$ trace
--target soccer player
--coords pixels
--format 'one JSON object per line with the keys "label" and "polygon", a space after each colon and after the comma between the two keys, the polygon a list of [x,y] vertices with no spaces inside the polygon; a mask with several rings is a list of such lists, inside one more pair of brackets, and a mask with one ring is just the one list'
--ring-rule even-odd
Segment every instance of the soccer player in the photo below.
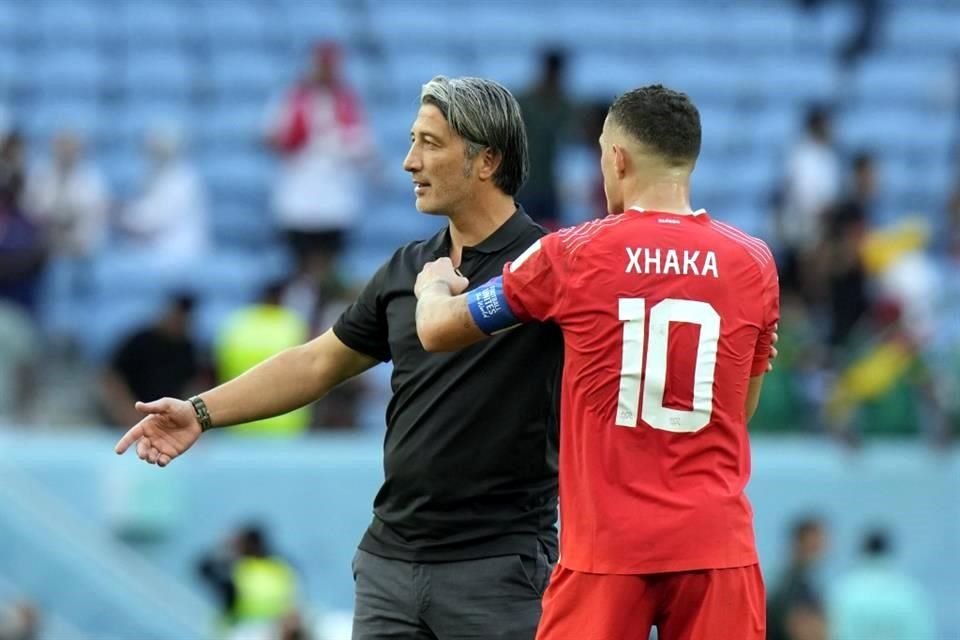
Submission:
{"label": "soccer player", "polygon": [[[404,167],[410,174],[418,211],[447,217],[449,225],[432,238],[403,246],[383,265],[331,330],[307,344],[286,351],[226,383],[189,400],[169,398],[136,405],[146,416],[117,443],[118,454],[137,442],[137,455],[148,462],[166,465],[193,445],[204,430],[282,414],[320,398],[334,386],[382,361],[393,361],[392,388],[384,446],[384,482],[374,501],[374,516],[353,563],[356,597],[353,638],[359,640],[386,638],[432,639],[487,638],[533,640],[541,611],[541,600],[556,553],[556,409],[562,345],[556,326],[531,325],[454,355],[425,353],[416,335],[414,282],[424,264],[444,255],[468,277],[480,284],[502,272],[503,266],[546,233],[516,206],[513,197],[525,180],[528,166],[526,136],[517,102],[505,88],[487,79],[438,77],[424,85]],[[522,369],[531,382],[518,385],[512,374]]]}
{"label": "soccer player", "polygon": [[[428,351],[454,350],[528,321],[558,323],[566,343],[561,402],[560,493],[561,532],[560,559],[547,591],[538,637],[543,640],[645,640],[655,624],[661,640],[763,640],[765,633],[764,590],[755,547],[751,508],[744,493],[750,468],[747,422],[756,408],[779,313],[777,272],[768,246],[690,206],[690,178],[699,152],[701,133],[698,111],[685,95],[657,85],[629,91],[611,105],[600,139],[602,170],[609,211],[621,213],[551,234],[537,241],[495,279],[460,296],[469,283],[445,259],[426,265],[416,284],[418,334]],[[532,377],[523,370],[512,373],[516,385]]]}

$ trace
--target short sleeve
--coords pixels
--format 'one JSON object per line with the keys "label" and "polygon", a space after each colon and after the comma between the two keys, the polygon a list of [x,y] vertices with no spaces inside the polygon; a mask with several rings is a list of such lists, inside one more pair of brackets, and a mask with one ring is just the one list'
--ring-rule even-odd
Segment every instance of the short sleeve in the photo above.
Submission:
{"label": "short sleeve", "polygon": [[391,361],[391,353],[389,345],[389,334],[385,309],[382,303],[382,295],[391,261],[380,268],[363,289],[356,301],[345,309],[334,325],[333,330],[335,335],[348,347],[384,362]]}
{"label": "short sleeve", "polygon": [[751,370],[751,376],[757,376],[766,372],[772,347],[772,338],[776,325],[779,320],[779,282],[775,263],[772,259],[763,266],[761,274],[763,285],[761,300],[763,316],[763,320]]}
{"label": "short sleeve", "polygon": [[503,283],[505,296],[512,312],[521,322],[554,320],[557,315],[563,295],[562,281],[564,270],[559,251],[560,247],[556,234],[550,234],[538,240],[513,261],[505,265],[503,273]]}

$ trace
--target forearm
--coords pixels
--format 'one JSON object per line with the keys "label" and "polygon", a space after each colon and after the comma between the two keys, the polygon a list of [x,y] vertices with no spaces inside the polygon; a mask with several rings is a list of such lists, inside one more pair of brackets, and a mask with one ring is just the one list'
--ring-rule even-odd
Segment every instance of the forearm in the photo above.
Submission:
{"label": "forearm", "polygon": [[338,384],[376,364],[376,360],[349,350],[329,331],[314,341],[282,352],[233,379],[200,395],[206,404],[214,426],[225,426],[244,423],[286,413],[319,399]]}
{"label": "forearm", "polygon": [[416,323],[418,334],[426,351],[453,351],[483,339],[485,335],[478,329],[468,308],[465,296],[453,297],[445,284],[437,283],[421,292],[416,311]]}

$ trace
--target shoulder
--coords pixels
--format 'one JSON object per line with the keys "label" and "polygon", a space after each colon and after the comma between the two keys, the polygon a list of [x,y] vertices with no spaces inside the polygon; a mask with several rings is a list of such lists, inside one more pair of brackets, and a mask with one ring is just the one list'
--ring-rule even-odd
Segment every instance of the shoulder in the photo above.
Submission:
{"label": "shoulder", "polygon": [[549,236],[553,238],[550,242],[558,252],[573,256],[585,245],[602,233],[607,233],[630,218],[627,214],[621,213],[587,221],[577,225],[561,229]]}
{"label": "shoulder", "polygon": [[752,262],[763,272],[775,268],[775,261],[772,253],[766,242],[761,239],[748,234],[734,226],[711,218],[708,224],[708,228],[730,246],[736,248],[744,258]]}

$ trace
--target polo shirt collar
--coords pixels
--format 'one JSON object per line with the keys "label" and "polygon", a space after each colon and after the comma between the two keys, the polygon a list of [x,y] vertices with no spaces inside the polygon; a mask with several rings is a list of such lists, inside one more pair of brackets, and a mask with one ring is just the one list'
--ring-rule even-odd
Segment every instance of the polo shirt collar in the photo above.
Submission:
{"label": "polo shirt collar", "polygon": [[[475,246],[464,247],[464,252],[474,252],[486,254],[495,254],[504,250],[527,228],[534,223],[519,204],[514,213],[497,229],[489,236]],[[433,256],[440,257],[448,255],[450,247],[449,227],[445,227],[430,240],[428,246]]]}

